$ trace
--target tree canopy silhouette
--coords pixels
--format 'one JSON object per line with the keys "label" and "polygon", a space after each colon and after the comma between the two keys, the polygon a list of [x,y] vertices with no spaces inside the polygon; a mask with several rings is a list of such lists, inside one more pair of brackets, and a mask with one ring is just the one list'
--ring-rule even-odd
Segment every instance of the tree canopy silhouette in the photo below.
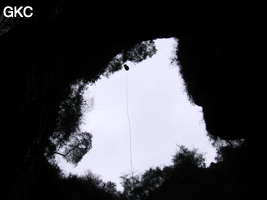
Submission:
{"label": "tree canopy silhouette", "polygon": [[[183,193],[182,189],[178,189],[184,184],[188,181],[185,179],[190,179],[190,176],[186,176],[192,172],[195,174],[194,170],[205,168],[203,154],[198,153],[196,149],[190,150],[184,146],[179,146],[179,149],[173,157],[172,161],[174,165],[166,166],[162,168],[158,167],[149,169],[142,174],[133,176],[131,174],[127,174],[121,177],[124,189],[122,195],[122,199],[128,200],[131,199],[141,200],[150,199],[161,199],[163,198],[168,199],[168,192],[175,192],[177,189],[177,193]],[[161,193],[162,193],[158,198],[157,196]]]}
{"label": "tree canopy silhouette", "polygon": [[106,76],[108,76],[113,73],[121,69],[122,69],[124,63],[128,61],[135,63],[138,63],[148,58],[153,56],[157,51],[155,44],[153,40],[148,40],[150,41],[143,41],[139,43],[128,49],[124,49],[121,53],[117,54],[109,63],[104,74]]}
{"label": "tree canopy silhouette", "polygon": [[194,149],[190,150],[182,145],[172,158],[173,164],[169,166],[151,168],[144,172],[143,174],[132,176],[130,174],[122,176],[122,183],[124,189],[121,195],[121,200],[137,199],[141,200],[180,199],[184,200],[191,199],[217,199],[221,200],[236,199],[243,199],[260,198],[260,196],[266,197],[266,195],[263,191],[263,185],[257,180],[263,180],[266,176],[264,169],[267,166],[260,163],[255,167],[256,160],[254,159],[260,160],[258,156],[262,156],[264,152],[261,147],[260,149],[252,148],[248,142],[244,141],[234,146],[227,143],[217,148],[218,154],[216,159],[217,163],[211,163],[209,167],[205,166],[203,154]]}
{"label": "tree canopy silhouette", "polygon": [[60,105],[57,120],[57,125],[53,133],[50,137],[50,144],[46,148],[45,153],[47,158],[53,159],[55,154],[61,155],[65,158],[67,162],[77,165],[78,163],[83,157],[92,147],[92,134],[85,132],[81,132],[80,126],[82,122],[82,117],[85,109],[93,109],[93,100],[92,98],[86,101],[83,96],[88,81],[78,81],[78,83],[71,85],[67,92],[68,96]]}

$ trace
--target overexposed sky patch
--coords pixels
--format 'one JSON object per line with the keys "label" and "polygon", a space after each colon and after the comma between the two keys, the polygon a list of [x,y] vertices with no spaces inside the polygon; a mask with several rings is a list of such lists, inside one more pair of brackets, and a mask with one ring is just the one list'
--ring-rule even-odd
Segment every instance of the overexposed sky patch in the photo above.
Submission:
{"label": "overexposed sky patch", "polygon": [[176,145],[183,145],[191,149],[198,148],[200,152],[206,153],[206,161],[207,165],[214,160],[215,150],[211,145],[206,135],[205,124],[203,120],[202,108],[191,104],[188,99],[184,89],[178,66],[172,65],[171,60],[176,44],[175,39],[157,39],[156,44],[158,51],[156,55],[138,64],[127,63],[131,69],[128,71],[122,70],[112,75],[108,78],[103,78],[94,85],[89,87],[85,94],[86,98],[94,97],[95,104],[93,110],[85,114],[84,119],[84,123],[82,129],[93,134],[93,147],[75,169],[61,159],[58,160],[60,167],[67,173],[76,173],[81,175],[88,169],[97,174],[105,181],[112,181],[117,184],[117,188],[121,190],[120,181],[120,176],[130,172],[130,154],[129,131],[127,114],[126,87],[126,75],[128,82],[128,104],[131,127],[132,139],[132,154],[133,168],[135,173],[142,173],[150,167],[170,165],[172,157],[178,149]]}

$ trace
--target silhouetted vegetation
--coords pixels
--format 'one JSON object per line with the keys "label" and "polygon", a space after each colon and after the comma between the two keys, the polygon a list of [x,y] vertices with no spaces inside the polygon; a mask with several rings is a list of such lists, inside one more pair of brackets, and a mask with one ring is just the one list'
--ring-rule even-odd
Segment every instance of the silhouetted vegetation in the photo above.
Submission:
{"label": "silhouetted vegetation", "polygon": [[138,63],[148,58],[148,57],[152,57],[157,51],[155,44],[153,40],[148,40],[150,41],[144,41],[138,44],[137,44],[129,49],[125,49],[120,53],[113,58],[108,65],[104,74],[104,75],[108,77],[111,74],[117,71],[122,69],[123,64],[128,61],[135,63]]}
{"label": "silhouetted vegetation", "polygon": [[106,199],[115,200],[117,193],[116,188],[116,184],[112,182],[103,182],[100,178],[89,171],[83,176],[79,177],[76,175],[70,174],[66,176],[61,171],[57,165],[50,163],[43,159],[39,177],[36,181],[31,192],[27,197],[27,199],[38,199],[43,200],[56,199],[60,200],[61,199],[69,200],[76,199],[99,199],[103,200]]}
{"label": "silhouetted vegetation", "polygon": [[205,166],[203,154],[198,153],[196,149],[190,150],[183,146],[181,146],[178,152],[173,157],[173,165],[170,166],[151,168],[144,173],[140,175],[131,176],[131,173],[122,177],[122,183],[124,190],[121,196],[121,199],[126,200],[135,199],[139,200],[182,199],[220,199],[224,200],[231,199],[242,199],[265,198],[267,197],[264,191],[264,184],[257,180],[266,178],[266,173],[262,163],[255,165],[255,152],[258,156],[261,153],[259,152],[244,141],[235,146],[229,145],[225,145],[218,147],[217,152],[216,163],[211,163],[209,167]]}
{"label": "silhouetted vegetation", "polygon": [[220,141],[220,144],[217,143],[217,152],[216,163],[211,163],[209,167],[205,167],[205,162],[204,155],[195,149],[190,150],[181,145],[172,160],[172,165],[168,166],[151,168],[147,170],[142,174],[137,175],[127,174],[121,177],[123,189],[122,192],[117,191],[115,183],[109,181],[107,182],[102,181],[100,177],[88,171],[82,176],[72,175],[74,174],[64,175],[56,164],[52,164],[43,159],[40,171],[40,176],[35,182],[30,194],[26,199],[98,199],[143,200],[174,199],[217,199],[221,200],[236,199],[266,198],[263,181],[266,179],[266,163],[261,163],[255,164],[260,159],[260,155],[264,153],[264,147],[255,147],[243,140],[241,141],[234,141],[235,145]]}
{"label": "silhouetted vegetation", "polygon": [[92,134],[85,132],[81,132],[80,127],[82,120],[83,113],[85,112],[85,109],[93,109],[93,100],[92,98],[86,101],[84,99],[83,94],[87,84],[88,84],[88,81],[79,81],[78,83],[74,84],[69,87],[68,95],[67,99],[62,102],[60,106],[58,114],[56,127],[50,139],[50,144],[46,148],[45,153],[47,158],[53,159],[55,154],[61,155],[65,158],[67,162],[77,165],[82,158],[92,147]]}
{"label": "silhouetted vegetation", "polygon": [[173,185],[172,181],[175,180],[175,182],[180,181],[182,182],[179,184],[186,184],[186,178],[190,179],[189,174],[193,172],[193,169],[204,168],[205,166],[203,155],[197,152],[197,150],[195,149],[191,151],[184,146],[180,146],[178,152],[172,157],[173,165],[169,166],[152,168],[146,171],[141,175],[132,176],[131,174],[127,174],[121,177],[122,179],[122,184],[124,188],[122,195],[122,199],[128,200],[133,199],[141,200],[148,199],[154,199],[158,194],[156,193],[165,194],[156,198],[160,199],[168,199],[167,192],[173,192],[171,187],[177,187],[176,183]]}
{"label": "silhouetted vegetation", "polygon": [[266,198],[263,182],[266,176],[266,163],[261,163],[255,165],[264,147],[260,147],[256,148],[243,140],[241,141],[235,141],[235,145],[231,145],[227,142],[220,141],[221,146],[217,144],[217,152],[216,163],[211,163],[209,167],[205,167],[205,162],[204,155],[195,149],[191,150],[183,146],[179,146],[179,148],[172,160],[172,165],[168,166],[151,168],[147,170],[142,174],[137,175],[127,174],[121,177],[123,189],[122,193],[116,190],[116,184],[110,181],[106,182],[102,181],[100,177],[88,171],[82,176],[72,175],[74,174],[64,175],[56,164],[52,164],[43,159],[40,171],[40,176],[36,181],[29,195],[27,195],[27,199],[98,199],[143,200],[174,199],[221,199],[219,200],[237,199]]}

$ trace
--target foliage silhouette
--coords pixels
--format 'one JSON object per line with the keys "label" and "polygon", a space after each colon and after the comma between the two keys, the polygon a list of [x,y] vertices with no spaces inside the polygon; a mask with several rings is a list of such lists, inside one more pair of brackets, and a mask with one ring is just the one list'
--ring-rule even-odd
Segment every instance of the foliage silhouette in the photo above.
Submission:
{"label": "foliage silhouette", "polygon": [[179,151],[172,157],[173,165],[160,168],[151,168],[142,174],[131,177],[129,174],[122,177],[122,182],[124,187],[124,191],[121,195],[121,200],[138,199],[142,200],[179,199],[217,199],[221,200],[236,199],[245,199],[260,198],[260,196],[267,196],[264,192],[264,185],[256,180],[263,180],[267,177],[265,170],[266,165],[262,165],[262,164],[255,166],[256,160],[263,156],[265,147],[256,148],[252,145],[243,140],[242,143],[236,142],[237,145],[233,146],[227,142],[223,145],[217,148],[218,155],[216,159],[218,163],[213,163],[208,167],[205,166],[203,155],[195,149],[191,150],[181,145]]}
{"label": "foliage silhouette", "polygon": [[[168,195],[166,196],[159,195],[158,193],[166,195],[165,193],[177,191],[174,187],[178,186],[177,185],[177,181],[182,182],[178,184],[185,184],[185,181],[190,178],[190,174],[196,170],[205,168],[204,158],[202,154],[198,153],[196,149],[190,150],[183,146],[179,146],[179,151],[172,157],[173,165],[164,167],[162,169],[158,167],[147,170],[144,174],[140,175],[133,176],[129,175],[122,176],[122,184],[124,188],[122,195],[122,199],[135,199],[139,200],[152,199],[167,199]],[[178,192],[181,193],[181,191]]]}
{"label": "foliage silhouette", "polygon": [[36,182],[34,187],[27,199],[38,199],[42,200],[49,199],[59,199],[57,200],[63,199],[67,200],[76,199],[102,199],[102,200],[106,199],[115,200],[116,195],[116,187],[115,183],[109,182],[105,183],[96,175],[89,171],[87,171],[85,175],[80,177],[76,175],[70,174],[67,176],[64,175],[58,167],[57,165],[49,163],[44,158],[43,163],[41,170],[41,175]]}
{"label": "foliage silhouette", "polygon": [[174,156],[172,160],[173,164],[169,166],[152,168],[139,175],[135,175],[127,174],[121,177],[124,190],[120,192],[116,190],[116,184],[112,182],[103,182],[100,177],[88,171],[81,177],[70,174],[65,177],[57,165],[49,163],[44,157],[40,170],[40,175],[29,195],[25,199],[88,199],[112,199],[129,200],[133,199],[140,200],[177,199],[217,199],[221,200],[236,199],[246,199],[266,197],[263,184],[257,180],[265,180],[266,176],[266,164],[262,163],[254,165],[264,154],[264,147],[256,147],[252,144],[245,141],[236,146],[226,143],[218,148],[217,163],[211,163],[210,167],[205,167],[203,155],[195,149],[191,150],[183,146],[179,146],[179,149]]}
{"label": "foliage silhouette", "polygon": [[235,146],[229,144],[218,147],[217,163],[211,163],[210,167],[205,167],[203,155],[195,149],[190,150],[183,146],[179,146],[179,149],[174,156],[172,160],[173,164],[169,166],[150,168],[142,174],[136,175],[127,174],[121,177],[124,190],[120,192],[116,190],[116,184],[110,181],[106,182],[102,181],[100,177],[88,171],[81,177],[70,174],[66,177],[60,170],[57,165],[49,163],[45,158],[42,161],[39,178],[32,189],[30,195],[26,199],[89,199],[104,199],[137,200],[180,199],[184,200],[191,199],[217,199],[221,200],[236,199],[250,199],[254,197],[259,198],[267,196],[264,192],[264,184],[257,180],[265,180],[266,176],[266,164],[262,163],[255,165],[256,161],[260,161],[260,157],[264,156],[264,147],[256,147],[252,144],[244,141],[240,144]]}
{"label": "foliage silhouette", "polygon": [[180,147],[179,145],[179,150],[174,156],[172,160],[173,163],[175,168],[186,168],[190,166],[191,165],[194,167],[201,168],[205,168],[205,160],[203,154],[198,153],[197,150],[197,149],[190,150],[184,146],[182,144]]}
{"label": "foliage silhouette", "polygon": [[107,77],[111,74],[117,71],[122,69],[124,63],[128,61],[135,63],[138,63],[148,58],[153,56],[157,51],[154,40],[151,40],[147,41],[143,41],[137,44],[131,48],[127,49],[125,49],[120,53],[113,58],[108,65],[104,74]]}
{"label": "foliage silhouette", "polygon": [[75,84],[71,85],[67,92],[68,98],[61,103],[60,106],[57,121],[57,125],[53,134],[50,138],[50,144],[46,148],[45,154],[48,159],[55,159],[54,155],[57,154],[63,156],[67,162],[77,165],[78,163],[83,157],[92,147],[92,135],[87,132],[81,132],[80,127],[82,121],[82,117],[86,107],[88,109],[93,109],[93,100],[92,98],[86,101],[84,99],[83,94],[85,90],[88,81],[81,80]]}

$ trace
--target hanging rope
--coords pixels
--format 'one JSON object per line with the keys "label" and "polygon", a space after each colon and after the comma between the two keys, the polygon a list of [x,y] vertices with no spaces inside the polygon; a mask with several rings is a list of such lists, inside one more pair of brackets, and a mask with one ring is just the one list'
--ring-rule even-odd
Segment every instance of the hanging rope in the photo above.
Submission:
{"label": "hanging rope", "polygon": [[132,176],[133,179],[133,172],[132,157],[132,146],[131,131],[131,126],[129,114],[128,103],[128,81],[127,72],[129,69],[129,67],[125,64],[124,63],[124,67],[126,71],[126,99],[127,115],[128,121],[129,131],[129,135],[130,151],[130,164]]}

